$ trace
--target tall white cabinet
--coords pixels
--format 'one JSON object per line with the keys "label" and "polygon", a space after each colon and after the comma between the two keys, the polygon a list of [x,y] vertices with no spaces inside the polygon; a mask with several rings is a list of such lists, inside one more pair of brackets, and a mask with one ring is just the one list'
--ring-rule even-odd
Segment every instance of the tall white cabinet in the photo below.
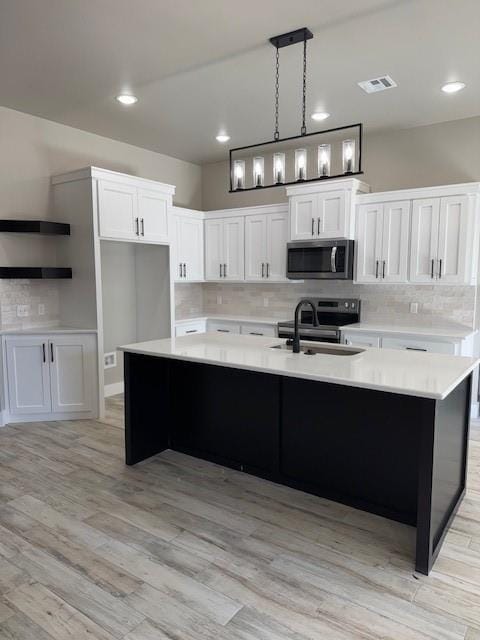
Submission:
{"label": "tall white cabinet", "polygon": [[245,216],[245,281],[272,281],[277,282],[286,281],[286,247],[288,236],[288,213],[277,213]]}

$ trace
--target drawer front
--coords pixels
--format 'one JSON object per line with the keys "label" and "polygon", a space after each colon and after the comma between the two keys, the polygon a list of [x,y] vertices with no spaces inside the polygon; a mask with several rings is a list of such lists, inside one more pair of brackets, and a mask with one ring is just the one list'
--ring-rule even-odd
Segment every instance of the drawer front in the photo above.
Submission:
{"label": "drawer front", "polygon": [[206,322],[193,322],[191,323],[183,323],[176,325],[175,329],[175,333],[176,337],[177,337],[199,333],[205,333],[206,329]]}
{"label": "drawer front", "polygon": [[211,332],[227,333],[236,334],[240,334],[241,330],[241,327],[239,323],[224,321],[215,321],[211,320],[213,321],[208,321],[208,331]]}
{"label": "drawer front", "polygon": [[420,339],[412,339],[408,338],[404,339],[398,338],[384,337],[382,340],[382,344],[383,348],[398,349],[417,351],[422,351],[436,353],[441,353],[455,355],[455,343],[429,341]]}
{"label": "drawer front", "polygon": [[256,335],[272,337],[277,337],[277,330],[275,325],[259,324],[247,323],[241,325],[241,334],[246,335]]}
{"label": "drawer front", "polygon": [[355,346],[361,346],[374,347],[378,348],[381,346],[380,337],[366,334],[346,333],[343,336],[343,342],[348,345]]}

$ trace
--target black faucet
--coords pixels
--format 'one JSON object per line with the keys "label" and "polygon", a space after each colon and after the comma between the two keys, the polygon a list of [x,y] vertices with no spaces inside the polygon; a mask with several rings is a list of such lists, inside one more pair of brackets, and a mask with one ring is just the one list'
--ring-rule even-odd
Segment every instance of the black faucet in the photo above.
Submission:
{"label": "black faucet", "polygon": [[314,303],[308,299],[303,299],[299,301],[296,307],[294,315],[294,335],[293,339],[292,348],[293,353],[300,353],[299,324],[299,313],[303,305],[310,305],[312,310],[313,326],[318,326],[318,321],[317,314]]}

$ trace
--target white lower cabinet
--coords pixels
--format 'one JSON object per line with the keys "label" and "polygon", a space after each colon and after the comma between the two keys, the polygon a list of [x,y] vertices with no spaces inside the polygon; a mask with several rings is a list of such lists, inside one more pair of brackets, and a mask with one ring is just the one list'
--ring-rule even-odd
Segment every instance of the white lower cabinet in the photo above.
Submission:
{"label": "white lower cabinet", "polygon": [[205,331],[213,332],[274,337],[277,336],[277,329],[276,324],[257,322],[240,322],[233,319],[220,320],[203,318],[190,321],[177,321],[175,328],[175,334],[177,337],[199,333],[205,333]]}
{"label": "white lower cabinet", "polygon": [[384,337],[382,340],[382,348],[397,349],[415,351],[437,353],[442,353],[455,355],[456,351],[456,347],[455,343],[449,342],[441,342],[425,340],[420,339]]}
{"label": "white lower cabinet", "polygon": [[277,333],[276,325],[273,325],[248,323],[241,325],[241,334],[246,335],[254,335],[261,336],[276,337]]}
{"label": "white lower cabinet", "polygon": [[7,398],[6,421],[16,421],[63,417],[74,417],[78,413],[80,418],[95,414],[96,382],[96,363],[97,359],[96,336],[89,334],[59,334],[57,335],[11,335],[4,338],[4,368],[6,375],[4,396]]}
{"label": "white lower cabinet", "polygon": [[180,322],[176,324],[175,329],[175,336],[178,337],[200,333],[205,333],[206,329],[206,320],[198,320],[190,322]]}
{"label": "white lower cabinet", "polygon": [[240,323],[229,321],[224,321],[208,320],[207,325],[207,330],[210,332],[228,333],[237,334],[241,334],[241,327]]}
{"label": "white lower cabinet", "polygon": [[380,338],[376,336],[367,335],[354,333],[344,333],[343,338],[343,343],[349,345],[353,346],[368,347],[374,347],[379,348],[381,345]]}

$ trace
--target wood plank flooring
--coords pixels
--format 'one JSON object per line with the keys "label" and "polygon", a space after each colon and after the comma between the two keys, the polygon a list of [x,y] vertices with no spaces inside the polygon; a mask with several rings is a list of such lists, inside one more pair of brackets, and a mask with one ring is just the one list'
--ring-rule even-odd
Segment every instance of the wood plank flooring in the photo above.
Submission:
{"label": "wood plank flooring", "polygon": [[113,640],[351,640],[374,639],[411,640],[480,640],[480,426],[472,425],[468,493],[429,578],[413,573],[414,529],[202,461],[169,451],[130,469],[123,464],[123,398],[109,398],[105,422],[79,421],[14,425],[0,429],[0,640]]}

